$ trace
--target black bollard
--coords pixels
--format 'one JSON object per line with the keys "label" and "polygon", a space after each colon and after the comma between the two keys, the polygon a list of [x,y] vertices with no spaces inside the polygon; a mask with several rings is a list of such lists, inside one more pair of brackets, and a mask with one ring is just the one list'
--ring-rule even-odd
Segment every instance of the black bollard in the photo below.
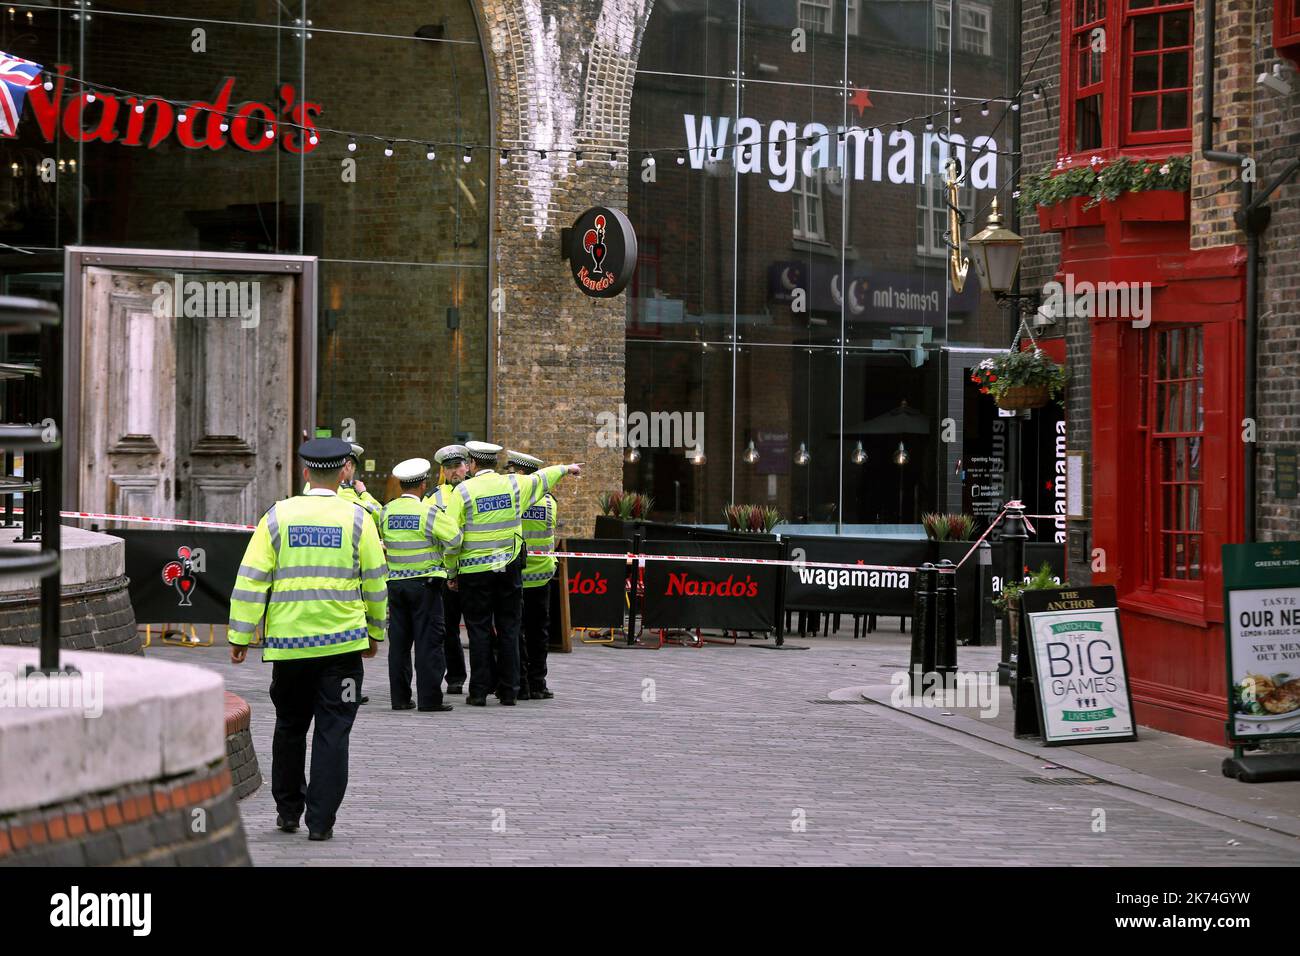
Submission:
{"label": "black bollard", "polygon": [[992,605],[993,593],[992,585],[993,569],[992,565],[993,561],[992,547],[986,539],[977,546],[977,603],[974,634],[969,643],[974,646],[989,646],[996,643],[994,609]]}
{"label": "black bollard", "polygon": [[936,638],[934,648],[934,669],[945,678],[955,675],[957,668],[957,646],[956,637],[957,615],[957,580],[956,567],[948,558],[938,562],[936,597]]}
{"label": "black bollard", "polygon": [[[1029,536],[1025,527],[1023,505],[1017,502],[1007,505],[1002,531],[1004,563],[1003,590],[1009,585],[1023,581],[1025,543]],[[1004,626],[999,663],[999,685],[1011,685],[1016,670],[1014,656],[1017,645],[1018,636]]]}
{"label": "black bollard", "polygon": [[925,674],[934,669],[934,635],[937,570],[933,564],[927,562],[917,568],[909,668],[913,683],[913,697],[921,693],[921,682]]}

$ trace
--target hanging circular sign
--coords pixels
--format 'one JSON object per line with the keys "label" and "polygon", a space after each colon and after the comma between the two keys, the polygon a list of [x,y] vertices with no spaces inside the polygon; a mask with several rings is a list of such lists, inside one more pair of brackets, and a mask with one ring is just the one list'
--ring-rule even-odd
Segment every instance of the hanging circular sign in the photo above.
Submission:
{"label": "hanging circular sign", "polygon": [[620,210],[605,207],[592,207],[581,214],[572,228],[568,260],[575,282],[583,293],[591,297],[606,298],[615,296],[624,290],[631,278],[637,262],[637,245],[635,233],[629,220]]}

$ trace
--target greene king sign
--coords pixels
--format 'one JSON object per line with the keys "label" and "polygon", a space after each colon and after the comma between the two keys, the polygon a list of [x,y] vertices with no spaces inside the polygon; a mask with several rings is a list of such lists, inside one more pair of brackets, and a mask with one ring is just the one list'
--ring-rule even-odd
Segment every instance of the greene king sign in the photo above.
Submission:
{"label": "greene king sign", "polygon": [[[76,142],[99,142],[155,148],[172,135],[184,148],[218,150],[230,145],[249,152],[265,151],[277,143],[288,153],[303,154],[313,151],[314,120],[322,111],[320,104],[299,99],[291,84],[280,85],[278,107],[258,102],[232,103],[236,78],[226,77],[210,101],[196,101],[180,108],[157,98],[117,97],[109,93],[84,91],[64,99],[66,65],[59,65],[54,90],[48,92],[39,83],[27,92],[35,120],[47,142],[53,142],[59,130]],[[277,120],[296,125],[281,131]]]}
{"label": "greene king sign", "polygon": [[967,167],[967,142],[960,134],[925,133],[919,139],[907,129],[868,129],[810,123],[801,126],[789,121],[771,121],[766,131],[757,120],[741,116],[731,128],[731,118],[683,114],[688,156],[694,170],[728,157],[739,173],[768,173],[768,186],[779,193],[791,190],[799,173],[812,178],[818,169],[840,168],[857,179],[908,185],[942,174],[947,158],[956,158],[962,170],[969,170],[969,185],[976,189],[997,189],[999,151],[995,138],[977,135],[969,145],[972,161]]}

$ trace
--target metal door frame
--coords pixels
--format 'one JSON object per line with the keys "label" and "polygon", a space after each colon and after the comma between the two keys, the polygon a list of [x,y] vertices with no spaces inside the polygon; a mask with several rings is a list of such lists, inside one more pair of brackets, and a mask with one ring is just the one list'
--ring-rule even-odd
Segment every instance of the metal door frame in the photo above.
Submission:
{"label": "metal door frame", "polygon": [[[292,353],[298,379],[293,400],[293,428],[288,455],[293,456],[298,436],[315,434],[318,295],[318,260],[316,256],[272,255],[103,247],[70,245],[64,248],[64,342],[65,421],[63,425],[65,473],[63,507],[76,511],[80,498],[80,427],[82,301],[82,270],[87,266],[205,272],[282,274],[298,276],[294,319],[297,334]],[[71,386],[76,383],[77,401],[71,401]]]}

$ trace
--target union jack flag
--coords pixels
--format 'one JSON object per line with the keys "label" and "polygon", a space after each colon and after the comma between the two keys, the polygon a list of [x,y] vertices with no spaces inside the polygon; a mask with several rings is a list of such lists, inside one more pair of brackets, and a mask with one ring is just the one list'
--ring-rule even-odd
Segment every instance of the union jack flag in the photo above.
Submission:
{"label": "union jack flag", "polygon": [[39,83],[42,66],[38,64],[0,51],[0,136],[15,136],[27,91]]}

